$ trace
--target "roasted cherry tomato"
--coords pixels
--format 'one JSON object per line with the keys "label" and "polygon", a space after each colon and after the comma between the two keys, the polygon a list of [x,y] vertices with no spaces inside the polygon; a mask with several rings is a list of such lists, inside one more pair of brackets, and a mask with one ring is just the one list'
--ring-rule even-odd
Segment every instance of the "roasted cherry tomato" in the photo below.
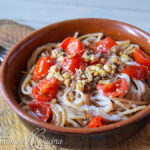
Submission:
{"label": "roasted cherry tomato", "polygon": [[94,52],[94,53],[98,53],[101,52],[105,54],[107,54],[108,51],[115,45],[117,45],[117,43],[109,37],[106,38],[94,44],[91,48]]}
{"label": "roasted cherry tomato", "polygon": [[97,90],[105,96],[108,97],[115,97],[125,94],[127,91],[127,83],[125,79],[121,78],[120,78],[115,81],[111,83],[105,84],[99,84],[96,86]]}
{"label": "roasted cherry tomato", "polygon": [[109,123],[101,116],[97,116],[93,118],[90,122],[88,126],[88,128],[93,128],[100,127],[104,125],[107,125]]}
{"label": "roasted cherry tomato", "polygon": [[51,101],[51,99],[55,97],[57,92],[57,83],[55,78],[48,78],[50,79],[45,79],[41,80],[34,88],[33,87],[32,94],[35,100],[47,102]]}
{"label": "roasted cherry tomato", "polygon": [[30,109],[37,117],[38,118],[42,121],[46,122],[47,120],[51,118],[52,112],[49,104],[45,103],[46,102],[35,101],[31,101],[28,105]]}
{"label": "roasted cherry tomato", "polygon": [[75,69],[79,69],[81,66],[81,69],[84,68],[84,63],[85,65],[83,58],[80,58],[82,57],[75,55],[77,56],[70,57],[72,58],[66,57],[64,58],[64,62],[59,64],[61,65],[61,66],[64,71],[70,71],[74,73],[75,73]]}
{"label": "roasted cherry tomato", "polygon": [[135,48],[134,51],[133,56],[134,54],[134,59],[135,59],[137,63],[147,66],[149,66],[150,68],[150,56],[149,56],[142,51],[138,48]]}
{"label": "roasted cherry tomato", "polygon": [[54,65],[55,61],[55,59],[48,56],[46,56],[41,58],[37,61],[37,62],[34,69],[33,76],[33,80],[36,81],[38,79],[42,79],[40,78],[46,77],[44,76],[48,74],[48,69],[49,71],[50,67]]}
{"label": "roasted cherry tomato", "polygon": [[62,41],[61,46],[63,49],[66,49],[67,45],[69,41],[72,37],[67,37],[69,38],[66,38]]}
{"label": "roasted cherry tomato", "polygon": [[131,77],[133,77],[139,80],[145,80],[147,76],[148,72],[148,67],[143,65],[138,66],[136,65],[130,65],[126,67],[125,67],[123,71],[122,72],[130,76]]}
{"label": "roasted cherry tomato", "polygon": [[83,55],[83,54],[85,50],[84,46],[81,41],[76,39],[77,38],[71,37],[66,38],[63,42],[62,41],[61,47],[66,50],[67,54],[69,55],[76,54],[80,56]]}

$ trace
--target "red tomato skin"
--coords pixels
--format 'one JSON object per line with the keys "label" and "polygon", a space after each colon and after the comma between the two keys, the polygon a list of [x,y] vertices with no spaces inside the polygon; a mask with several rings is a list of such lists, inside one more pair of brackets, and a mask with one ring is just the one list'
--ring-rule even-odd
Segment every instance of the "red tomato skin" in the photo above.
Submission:
{"label": "red tomato skin", "polygon": [[101,52],[105,54],[107,54],[110,49],[115,45],[117,45],[117,43],[109,37],[106,38],[94,44],[91,48],[94,52],[94,53],[98,53]]}
{"label": "red tomato skin", "polygon": [[[57,93],[57,86],[56,79],[50,78],[51,79],[46,79],[42,80],[33,88],[32,93],[33,96],[35,100],[40,101],[46,102],[50,102],[53,97],[54,99]],[[46,84],[44,83],[48,82],[48,85],[47,83],[46,87],[42,84]],[[41,88],[44,88],[43,92],[41,92]]]}
{"label": "red tomato skin", "polygon": [[131,77],[133,77],[139,80],[145,80],[149,71],[147,66],[142,65],[138,66],[134,65],[129,65],[131,66],[127,66],[126,68],[123,68],[125,69],[121,72],[124,73],[130,76]]}
{"label": "red tomato skin", "polygon": [[100,127],[104,125],[108,124],[107,120],[106,120],[101,116],[97,116],[93,118],[88,125],[88,128],[93,128]]}
{"label": "red tomato skin", "polygon": [[45,79],[39,82],[38,87],[40,90],[41,94],[44,94],[50,91],[52,87],[53,88],[57,88],[57,83],[55,82],[57,82],[56,78],[48,78],[50,79]]}
{"label": "red tomato skin", "polygon": [[116,97],[124,94],[127,93],[127,83],[125,79],[121,78],[119,78],[119,79],[111,83],[105,84],[99,84],[96,86],[97,90],[105,96],[108,97]]}
{"label": "red tomato skin", "polygon": [[82,58],[79,56],[76,55],[70,58],[66,57],[64,58],[64,62],[59,64],[61,65],[61,66],[64,71],[70,71],[74,73],[75,73],[75,68],[78,69],[79,69],[81,65],[82,69],[84,66],[84,62],[83,58]]}
{"label": "red tomato skin", "polygon": [[66,50],[67,54],[70,55],[76,54],[80,56],[82,56],[85,51],[85,50],[84,46],[81,41],[76,39],[77,38],[71,37],[66,38],[63,42],[62,41],[61,47]]}
{"label": "red tomato skin", "polygon": [[133,55],[135,60],[136,60],[136,62],[142,65],[144,65],[150,67],[150,56],[149,56],[142,51],[138,48],[135,48],[134,51]]}
{"label": "red tomato skin", "polygon": [[81,41],[80,41],[75,38],[71,38],[68,43],[66,49],[67,54],[69,55],[76,54],[80,56],[82,56],[85,51],[84,45],[83,45]]}
{"label": "red tomato skin", "polygon": [[72,37],[67,37],[69,38],[64,39],[62,43],[61,42],[61,47],[64,49],[66,49],[67,45],[69,41]]}
{"label": "red tomato skin", "polygon": [[31,101],[28,105],[31,111],[42,121],[47,122],[47,121],[50,117],[52,114],[52,112],[49,104],[43,102],[37,101],[33,100],[35,101]]}
{"label": "red tomato skin", "polygon": [[35,81],[42,78],[46,75],[48,74],[48,69],[49,71],[50,67],[54,65],[55,61],[55,59],[48,56],[46,56],[41,58],[37,61],[37,62],[34,69],[33,74],[33,80]]}

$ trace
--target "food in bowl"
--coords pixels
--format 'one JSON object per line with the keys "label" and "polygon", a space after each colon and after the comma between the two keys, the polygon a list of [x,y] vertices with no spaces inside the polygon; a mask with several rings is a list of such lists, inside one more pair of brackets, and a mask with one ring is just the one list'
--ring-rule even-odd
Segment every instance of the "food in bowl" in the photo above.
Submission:
{"label": "food in bowl", "polygon": [[138,45],[129,43],[131,41],[115,41],[109,37],[104,37],[103,33],[86,34],[79,37],[77,31],[73,37],[68,37],[60,43],[48,43],[36,49],[27,63],[27,72],[24,72],[24,76],[21,82],[19,94],[20,96],[22,108],[30,114],[40,120],[46,122],[62,127],[73,127],[92,128],[99,127],[126,119],[132,116],[139,111],[145,108],[150,102],[150,94],[149,90],[150,84],[149,70],[150,64],[150,57],[141,50]]}

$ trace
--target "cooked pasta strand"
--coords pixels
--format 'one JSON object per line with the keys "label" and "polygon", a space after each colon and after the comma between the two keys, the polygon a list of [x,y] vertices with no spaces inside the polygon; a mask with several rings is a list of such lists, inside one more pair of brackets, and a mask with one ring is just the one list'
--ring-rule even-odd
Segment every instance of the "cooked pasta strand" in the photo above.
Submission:
{"label": "cooked pasta strand", "polygon": [[[84,69],[76,68],[74,73],[70,73],[69,69],[65,70],[62,68],[61,63],[66,64],[65,58],[71,58],[75,55],[68,55],[62,47],[60,47],[60,43],[49,43],[39,47],[32,54],[30,58],[27,63],[27,73],[24,77],[20,85],[20,89],[19,94],[21,101],[20,106],[26,111],[30,114],[34,116],[34,113],[29,109],[28,104],[32,101],[36,99],[32,93],[34,87],[36,87],[39,82],[44,79],[49,80],[47,79],[53,78],[57,79],[57,92],[56,97],[47,102],[43,102],[48,104],[52,111],[52,117],[50,123],[60,127],[74,127],[78,128],[83,127],[87,127],[90,120],[95,116],[100,115],[111,123],[129,118],[137,112],[143,110],[150,102],[150,74],[147,75],[146,80],[138,80],[126,74],[122,73],[122,69],[126,66],[134,65],[141,66],[134,59],[132,54],[133,54],[135,48],[140,46],[135,44],[131,44],[129,40],[123,41],[116,41],[117,44],[108,50],[108,54],[106,55],[101,52],[95,54],[92,50],[92,46],[97,42],[103,39],[103,33],[92,33],[79,36],[79,32],[75,32],[73,37],[81,41],[84,46],[85,51],[82,57],[86,66],[85,71]],[[43,57],[46,56],[50,56],[56,59],[56,64],[50,67],[47,74],[40,79],[36,81],[33,80],[33,73],[35,65],[39,58]],[[121,95],[114,97],[111,96],[109,97],[100,91],[97,91],[97,84],[105,85],[110,84],[121,78],[122,80],[124,79],[127,85],[126,91],[123,91]],[[43,95],[39,95],[42,97],[45,93]]]}

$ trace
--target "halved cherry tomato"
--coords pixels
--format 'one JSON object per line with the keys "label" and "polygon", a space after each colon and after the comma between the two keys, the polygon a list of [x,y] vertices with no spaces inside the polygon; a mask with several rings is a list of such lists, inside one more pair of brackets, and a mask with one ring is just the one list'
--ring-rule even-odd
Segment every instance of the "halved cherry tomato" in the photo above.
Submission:
{"label": "halved cherry tomato", "polygon": [[96,86],[97,90],[105,96],[108,97],[115,97],[125,94],[127,91],[127,83],[125,79],[121,78],[120,78],[115,81],[111,83],[105,84],[99,84]]}
{"label": "halved cherry tomato", "polygon": [[55,59],[48,56],[46,56],[41,58],[37,61],[37,62],[34,69],[33,76],[33,80],[36,81],[37,79],[41,79],[42,78],[46,75],[48,74],[48,69],[49,71],[50,67],[54,65],[55,61]]}
{"label": "halved cherry tomato", "polygon": [[39,101],[42,101],[47,102],[51,101],[51,99],[55,97],[57,92],[57,86],[56,79],[54,78],[48,78],[50,79],[45,79],[41,80],[34,88],[33,87],[32,94],[34,98],[35,99]]}
{"label": "halved cherry tomato", "polygon": [[109,123],[101,116],[97,116],[93,118],[90,122],[88,126],[88,128],[91,128],[100,127],[104,125],[107,125]]}
{"label": "halved cherry tomato", "polygon": [[139,80],[145,80],[147,76],[148,72],[148,67],[143,65],[138,66],[136,65],[130,65],[126,67],[125,67],[123,71],[121,72],[124,73],[130,76],[131,77],[133,77]]}
{"label": "halved cherry tomato", "polygon": [[101,52],[105,54],[107,54],[108,51],[115,45],[117,45],[117,43],[109,37],[106,38],[94,44],[91,48],[94,52],[94,53],[98,53]]}
{"label": "halved cherry tomato", "polygon": [[134,51],[133,56],[134,54],[134,59],[135,59],[137,63],[147,66],[149,66],[150,68],[150,56],[149,56],[142,51],[138,48],[135,48]]}
{"label": "halved cherry tomato", "polygon": [[40,120],[45,122],[51,117],[52,113],[50,106],[50,105],[44,102],[36,101],[31,101],[28,105],[30,109]]}
{"label": "halved cherry tomato", "polygon": [[85,63],[84,64],[84,59],[79,56],[76,55],[72,57],[71,58],[67,57],[64,58],[64,62],[59,64],[61,65],[61,66],[64,71],[70,71],[74,73],[75,73],[75,68],[78,69],[81,67],[83,68]]}
{"label": "halved cherry tomato", "polygon": [[69,41],[72,37],[67,37],[69,38],[66,38],[62,41],[61,46],[63,49],[66,49],[67,45]]}
{"label": "halved cherry tomato", "polygon": [[76,39],[77,38],[71,37],[66,38],[63,42],[62,41],[61,47],[66,50],[67,54],[69,55],[76,54],[80,56],[83,55],[83,54],[85,50],[84,46],[81,41]]}

